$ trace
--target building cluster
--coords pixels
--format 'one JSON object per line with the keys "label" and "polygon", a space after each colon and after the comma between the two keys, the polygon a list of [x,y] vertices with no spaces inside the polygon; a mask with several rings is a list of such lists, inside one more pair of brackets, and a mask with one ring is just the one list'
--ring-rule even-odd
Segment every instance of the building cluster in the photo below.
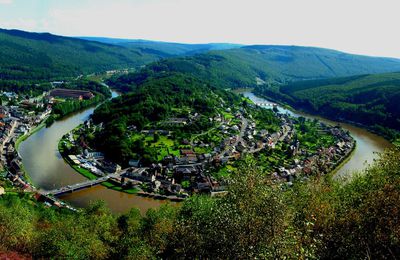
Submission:
{"label": "building cluster", "polygon": [[311,175],[328,173],[332,170],[350,154],[354,148],[355,142],[348,132],[339,127],[329,127],[322,123],[321,124],[323,130],[334,136],[336,141],[334,145],[326,148],[319,148],[315,154],[309,154],[307,151],[299,149],[298,141],[290,145],[289,149],[294,152],[293,157],[296,153],[300,153],[305,156],[305,160],[294,159],[290,165],[286,167],[280,167],[273,175],[275,179],[287,181],[290,186],[294,180],[299,177],[304,177],[306,178]]}
{"label": "building cluster", "polygon": [[[335,137],[336,145],[328,148],[321,148],[314,155],[300,148],[300,142],[296,139],[295,120],[288,115],[276,113],[280,120],[280,125],[277,131],[271,133],[265,129],[260,129],[253,118],[243,107],[234,112],[226,110],[230,116],[226,117],[220,114],[215,115],[210,121],[215,123],[215,129],[222,140],[218,143],[203,141],[202,135],[207,133],[211,130],[196,135],[190,140],[184,140],[178,154],[169,154],[162,159],[150,165],[141,165],[141,159],[130,159],[128,168],[122,169],[117,165],[106,160],[101,152],[89,151],[81,138],[82,128],[68,134],[68,142],[73,146],[84,147],[80,154],[70,154],[69,159],[80,167],[88,170],[99,177],[110,176],[125,188],[134,187],[140,189],[140,193],[149,196],[179,200],[195,193],[219,194],[225,192],[226,183],[220,180],[216,180],[211,173],[223,167],[228,163],[239,159],[245,154],[257,153],[265,149],[272,150],[284,143],[290,158],[290,165],[280,166],[272,175],[274,179],[292,182],[294,178],[324,171],[331,169],[347,156],[353,148],[354,142],[348,133],[337,127],[331,127],[321,124],[320,130],[330,134]],[[171,118],[162,123],[168,125],[189,125],[198,115],[194,114],[189,117],[181,118]],[[141,131],[145,136],[163,135],[170,137],[173,133],[168,130],[151,129]],[[89,119],[84,125],[87,130],[94,126]],[[137,132],[136,126],[128,126],[129,131]],[[74,135],[79,137],[74,140]]]}
{"label": "building cluster", "polygon": [[[21,164],[21,159],[16,150],[15,147],[18,138],[27,134],[36,126],[46,118],[51,112],[51,108],[46,104],[39,100],[34,100],[24,99],[17,104],[19,105],[6,105],[0,106],[0,160],[2,168],[4,168],[8,170],[7,174],[9,178],[15,185],[24,189],[33,189],[24,178],[24,173]],[[3,96],[10,101],[18,98],[18,94],[6,92],[8,93],[3,93]]]}
{"label": "building cluster", "polygon": [[[182,198],[194,193],[206,193],[217,194],[224,191],[225,183],[218,182],[210,173],[214,170],[220,168],[230,161],[238,160],[242,154],[258,152],[265,148],[271,148],[279,141],[284,139],[291,134],[292,127],[283,116],[280,130],[276,133],[269,133],[265,129],[257,130],[255,121],[249,116],[245,116],[246,110],[240,110],[230,119],[226,119],[219,114],[209,120],[216,122],[219,133],[224,137],[220,144],[205,143],[199,139],[185,142],[185,148],[180,149],[179,155],[167,155],[162,160],[144,168],[138,159],[129,160],[129,168],[117,172],[120,176],[121,185],[128,187],[140,187],[147,195],[152,194],[156,196],[165,196],[169,198]],[[68,155],[72,161],[80,167],[87,169],[99,176],[103,176],[112,172],[105,172],[102,165],[105,160],[102,154],[85,150],[80,155]],[[169,136],[172,132],[165,130],[154,130],[143,130],[141,134],[152,135],[156,134]],[[171,118],[167,123],[171,124],[182,124],[194,119]],[[70,143],[82,147],[82,143],[73,139],[73,133],[69,133],[68,138]],[[207,148],[205,153],[195,153],[196,148]],[[90,155],[93,153],[100,155],[100,159]],[[85,123],[85,127],[90,126],[90,120]]]}
{"label": "building cluster", "polygon": [[[110,174],[114,174],[121,171],[121,166],[117,164],[105,159],[103,152],[91,151],[87,150],[87,145],[83,142],[81,138],[74,139],[74,130],[65,135],[61,143],[65,147],[68,145],[74,146],[83,147],[82,153],[78,154],[69,154],[68,159],[79,167],[83,168],[88,170],[97,176],[102,177],[106,176]],[[88,125],[88,121],[84,124]]]}
{"label": "building cluster", "polygon": [[93,173],[97,176],[101,177],[105,176],[109,174],[113,174],[118,172],[121,170],[121,166],[117,164],[104,159],[103,153],[99,152],[87,152],[87,150],[85,150],[84,154],[80,155],[69,155],[69,159],[77,165],[92,172]]}
{"label": "building cluster", "polygon": [[51,97],[56,98],[54,97],[63,98],[70,98],[82,100],[83,99],[90,99],[94,97],[94,95],[92,92],[83,90],[66,89],[60,88],[55,88],[49,92],[49,97]]}
{"label": "building cluster", "polygon": [[180,156],[166,156],[163,161],[142,169],[135,159],[135,166],[125,171],[123,175],[125,183],[129,183],[129,185],[141,185],[146,184],[146,191],[151,194],[160,194],[174,197],[178,196],[183,197],[193,193],[208,193],[214,195],[224,192],[226,184],[216,180],[210,173],[227,163],[241,158],[242,154],[259,152],[263,149],[272,149],[278,141],[285,141],[289,142],[294,132],[294,128],[291,120],[287,116],[281,115],[281,125],[280,130],[275,133],[268,133],[266,129],[256,130],[256,123],[250,116],[245,117],[241,111],[234,116],[241,121],[237,124],[232,124],[229,120],[225,120],[221,117],[217,115],[213,120],[221,123],[218,128],[221,132],[227,136],[220,144],[213,147],[211,152],[198,154],[193,151],[198,146],[211,145],[200,142],[194,142],[190,144],[192,148],[180,149]]}
{"label": "building cluster", "polygon": [[[13,92],[4,92],[0,94],[3,100],[4,105],[0,106],[0,165],[6,176],[14,185],[27,191],[34,191],[37,189],[29,183],[25,178],[25,174],[22,167],[22,160],[16,149],[16,144],[20,138],[27,135],[48,118],[52,111],[50,100],[55,96],[76,98],[80,99],[91,98],[93,94],[87,91],[74,91],[59,89],[54,89],[49,92],[45,92],[37,97],[29,97],[21,96]],[[52,86],[62,85],[64,82],[53,82]]]}

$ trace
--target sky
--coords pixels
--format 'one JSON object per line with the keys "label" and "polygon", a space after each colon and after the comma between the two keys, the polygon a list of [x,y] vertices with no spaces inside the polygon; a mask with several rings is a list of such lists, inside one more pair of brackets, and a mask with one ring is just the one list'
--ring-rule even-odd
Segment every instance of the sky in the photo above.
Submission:
{"label": "sky", "polygon": [[224,42],[248,44],[275,44],[312,46],[330,48],[357,54],[400,58],[400,39],[399,35],[400,15],[400,1],[396,0],[0,0],[0,28],[25,30],[35,32],[49,32],[55,34],[69,36],[94,36],[190,43]]}

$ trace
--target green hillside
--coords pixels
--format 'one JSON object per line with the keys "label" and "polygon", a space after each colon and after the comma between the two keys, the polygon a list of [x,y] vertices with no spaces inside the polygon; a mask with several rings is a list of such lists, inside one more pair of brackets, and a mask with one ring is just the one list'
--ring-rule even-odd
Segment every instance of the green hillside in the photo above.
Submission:
{"label": "green hillside", "polygon": [[400,60],[398,59],[373,57],[349,54],[333,50],[320,48],[295,46],[263,46],[246,46],[239,49],[234,49],[220,52],[220,55],[231,61],[244,63],[257,73],[260,78],[265,80],[277,78],[281,81],[290,81],[348,76],[353,75],[386,72],[400,71]]}
{"label": "green hillside", "polygon": [[110,82],[116,86],[128,90],[127,86],[134,85],[149,77],[167,72],[177,72],[189,74],[207,81],[216,86],[227,88],[254,87],[265,82],[275,82],[282,83],[299,80],[316,79],[372,73],[400,71],[400,59],[381,58],[353,55],[326,49],[306,47],[288,46],[247,46],[240,48],[225,50],[218,50],[192,56],[166,59],[151,64],[138,73],[127,75]]}
{"label": "green hillside", "polygon": [[37,80],[69,76],[75,76],[82,74],[108,70],[140,66],[158,59],[158,56],[138,50],[130,49],[119,46],[48,34],[49,33],[32,33],[15,30],[6,30],[0,29],[0,76],[1,80]]}
{"label": "green hillside", "polygon": [[[97,134],[93,143],[99,150],[104,151],[106,156],[122,165],[127,163],[135,154],[140,152],[143,154],[142,163],[150,161],[154,158],[155,150],[145,146],[141,138],[134,138],[129,135],[129,127],[134,125],[137,130],[150,129],[154,129],[173,130],[175,141],[180,140],[188,140],[195,133],[215,126],[209,119],[214,117],[221,112],[221,101],[230,107],[241,102],[241,99],[234,93],[211,87],[203,82],[184,74],[172,73],[153,80],[150,80],[137,87],[135,91],[111,100],[98,107],[95,111],[92,117],[95,123],[104,123],[104,130]],[[161,123],[169,118],[187,118],[189,114],[198,114],[198,118],[189,124],[181,127],[175,127],[166,125]]]}
{"label": "green hillside", "polygon": [[264,95],[285,101],[296,107],[334,119],[352,121],[373,127],[380,132],[392,138],[393,133],[388,128],[400,130],[400,73],[384,73],[386,74],[364,75],[342,78],[336,78],[332,79],[295,82],[280,87],[276,86],[260,86],[256,89],[256,93]]}

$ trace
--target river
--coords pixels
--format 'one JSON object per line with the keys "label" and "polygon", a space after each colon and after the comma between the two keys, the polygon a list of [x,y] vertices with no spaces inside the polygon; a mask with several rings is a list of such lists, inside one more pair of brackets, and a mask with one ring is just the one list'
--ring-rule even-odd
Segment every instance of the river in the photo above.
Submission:
{"label": "river", "polygon": [[[40,189],[49,190],[84,181],[87,179],[71,168],[63,159],[58,151],[58,143],[62,136],[73,129],[80,124],[87,120],[94,110],[94,108],[90,108],[73,114],[53,123],[50,127],[41,129],[19,145],[19,153],[22,158],[23,165],[33,184]],[[91,201],[100,200],[104,200],[113,212],[122,213],[129,211],[133,207],[139,208],[142,213],[145,213],[148,209],[157,207],[168,202],[124,193],[108,189],[100,185],[94,187],[69,194],[59,197],[76,207],[86,207]],[[119,94],[112,92],[114,98]]]}
{"label": "river", "polygon": [[[321,121],[333,125],[339,125],[350,132],[351,136],[356,140],[356,147],[352,154],[351,158],[336,171],[336,176],[348,176],[348,175],[366,168],[370,164],[378,157],[377,153],[381,152],[388,148],[392,147],[391,143],[382,137],[372,133],[366,130],[349,124],[337,122],[316,116],[301,112],[289,110],[277,105],[278,111],[282,113],[287,113],[295,117],[301,116],[312,119],[316,118]],[[257,96],[250,92],[240,92],[246,97],[247,97],[256,103],[272,103],[272,102]]]}
{"label": "river", "polygon": [[[62,136],[86,120],[93,112],[94,108],[90,108],[66,117],[47,128],[43,128],[30,137],[19,146],[19,154],[21,155],[23,165],[33,184],[38,188],[48,190],[84,181],[84,177],[72,169],[62,158],[58,150],[58,142]],[[133,207],[139,208],[143,214],[150,208],[154,208],[168,202],[128,194],[108,189],[103,186],[96,186],[91,188],[65,195],[59,197],[76,207],[85,207],[92,201],[99,200],[104,200],[113,212],[121,213],[126,212]],[[343,175],[365,168],[367,163],[371,163],[377,156],[375,152],[381,152],[386,148],[391,146],[390,142],[379,136],[371,133],[363,129],[346,124],[339,123],[342,127],[348,130],[358,143],[352,156],[337,172],[338,176]],[[294,116],[304,116],[308,118],[316,118],[330,124],[339,124],[335,122],[303,113],[291,111],[278,106],[279,112],[288,113]],[[245,96],[256,102],[267,103],[267,100],[257,97],[252,92],[242,92]],[[113,91],[113,97],[118,95]]]}

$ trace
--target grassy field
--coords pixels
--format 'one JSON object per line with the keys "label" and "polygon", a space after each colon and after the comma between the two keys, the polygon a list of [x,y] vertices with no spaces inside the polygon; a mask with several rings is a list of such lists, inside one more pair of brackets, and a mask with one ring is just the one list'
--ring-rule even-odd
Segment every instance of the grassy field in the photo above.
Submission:
{"label": "grassy field", "polygon": [[231,113],[223,111],[221,113],[223,116],[225,120],[233,119],[234,117]]}
{"label": "grassy field", "polygon": [[157,141],[155,143],[154,141],[154,137],[150,136],[146,136],[144,141],[148,144],[146,146],[157,150],[157,161],[159,161],[163,160],[166,156],[170,155],[179,156],[180,154],[179,149],[177,149],[174,140],[170,139],[166,136],[159,136]]}
{"label": "grassy field", "polygon": [[[169,137],[163,136],[159,136],[159,137],[158,141],[154,143],[153,141],[150,145],[150,146],[155,147],[157,147],[164,146],[169,148],[174,146],[174,140],[167,138]],[[152,141],[154,140],[151,136],[150,138]],[[147,140],[148,140],[147,136],[146,139]]]}

